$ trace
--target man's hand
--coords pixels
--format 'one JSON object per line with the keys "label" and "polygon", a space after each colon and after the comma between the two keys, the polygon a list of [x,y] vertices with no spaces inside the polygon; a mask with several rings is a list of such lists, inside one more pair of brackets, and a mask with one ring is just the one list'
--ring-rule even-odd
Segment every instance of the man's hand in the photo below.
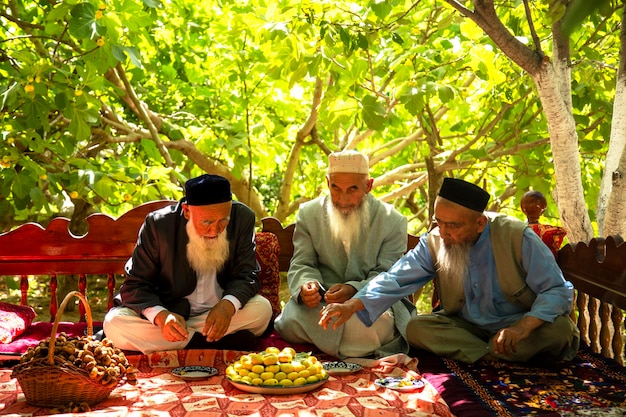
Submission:
{"label": "man's hand", "polygon": [[543,320],[530,316],[525,316],[525,317],[510,327],[499,330],[493,338],[493,346],[492,346],[494,354],[499,355],[508,356],[512,353],[516,352],[517,346],[520,341],[528,337],[533,330],[545,323]]}
{"label": "man's hand", "polygon": [[186,340],[188,337],[188,332],[185,319],[181,315],[165,310],[158,313],[154,320],[154,322],[161,330],[163,337],[168,341],[173,342]]}
{"label": "man's hand", "polygon": [[329,288],[324,297],[325,301],[329,304],[334,303],[342,303],[348,300],[354,296],[357,292],[355,288],[350,285],[346,284],[334,284]]}
{"label": "man's hand", "polygon": [[235,307],[229,300],[222,300],[210,310],[207,316],[202,333],[206,338],[207,342],[213,342],[222,338],[228,329],[232,318],[235,313]]}
{"label": "man's hand", "polygon": [[301,286],[300,293],[300,298],[303,304],[311,308],[315,307],[321,302],[322,298],[319,292],[320,287],[318,282],[314,281],[309,281]]}
{"label": "man's hand", "polygon": [[321,327],[322,326],[326,331],[331,320],[335,319],[331,328],[336,329],[343,324],[348,321],[353,314],[358,311],[364,309],[364,306],[361,300],[357,299],[351,299],[341,304],[337,303],[329,304],[322,309],[320,313],[321,318],[318,323]]}

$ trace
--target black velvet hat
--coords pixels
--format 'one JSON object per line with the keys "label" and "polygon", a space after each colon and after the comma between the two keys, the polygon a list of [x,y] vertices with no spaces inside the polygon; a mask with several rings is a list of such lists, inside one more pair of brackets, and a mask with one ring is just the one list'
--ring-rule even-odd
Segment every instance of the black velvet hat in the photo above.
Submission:
{"label": "black velvet hat", "polygon": [[490,198],[490,194],[477,185],[455,178],[444,178],[443,183],[438,195],[448,200],[475,211],[482,212],[484,211]]}
{"label": "black velvet hat", "polygon": [[187,204],[194,206],[198,206],[222,203],[227,202],[232,200],[232,195],[229,181],[225,178],[218,175],[205,174],[198,177],[190,179],[185,183],[186,199]]}

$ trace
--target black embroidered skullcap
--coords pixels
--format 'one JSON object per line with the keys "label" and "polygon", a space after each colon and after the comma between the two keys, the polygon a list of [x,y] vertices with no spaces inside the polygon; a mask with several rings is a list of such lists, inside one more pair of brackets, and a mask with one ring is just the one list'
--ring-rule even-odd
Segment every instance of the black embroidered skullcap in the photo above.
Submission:
{"label": "black embroidered skullcap", "polygon": [[484,211],[490,198],[490,194],[477,185],[470,183],[460,179],[452,178],[444,178],[442,186],[439,192],[439,196],[465,207],[475,211],[482,212]]}
{"label": "black embroidered skullcap", "polygon": [[215,204],[227,202],[232,200],[232,195],[229,181],[225,178],[218,175],[205,174],[198,177],[190,179],[185,183],[186,199],[187,204],[194,206],[199,206]]}

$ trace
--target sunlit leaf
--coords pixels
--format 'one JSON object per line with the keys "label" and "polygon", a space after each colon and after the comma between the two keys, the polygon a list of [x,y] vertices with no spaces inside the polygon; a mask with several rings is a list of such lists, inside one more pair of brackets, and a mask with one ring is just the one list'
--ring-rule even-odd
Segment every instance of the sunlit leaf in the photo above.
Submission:
{"label": "sunlit leaf", "polygon": [[96,9],[91,3],[84,2],[77,5],[72,8],[68,28],[70,33],[77,38],[92,39],[98,34],[98,30],[95,17]]}

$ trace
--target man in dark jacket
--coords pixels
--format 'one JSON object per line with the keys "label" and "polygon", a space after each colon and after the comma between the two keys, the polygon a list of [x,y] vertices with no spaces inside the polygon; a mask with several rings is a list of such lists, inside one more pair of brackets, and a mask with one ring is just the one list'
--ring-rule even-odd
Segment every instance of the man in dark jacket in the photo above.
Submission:
{"label": "man in dark jacket", "polygon": [[259,294],[257,275],[260,269],[255,256],[254,230],[255,214],[244,204],[233,201],[229,182],[223,177],[206,174],[189,180],[185,185],[186,195],[178,204],[158,210],[148,215],[140,231],[136,247],[126,266],[126,278],[116,298],[116,306],[107,313],[104,322],[104,332],[117,348],[147,352],[182,349],[186,347],[201,347],[205,344],[229,339],[231,344],[239,341],[247,344],[267,328],[272,312],[270,302]]}

